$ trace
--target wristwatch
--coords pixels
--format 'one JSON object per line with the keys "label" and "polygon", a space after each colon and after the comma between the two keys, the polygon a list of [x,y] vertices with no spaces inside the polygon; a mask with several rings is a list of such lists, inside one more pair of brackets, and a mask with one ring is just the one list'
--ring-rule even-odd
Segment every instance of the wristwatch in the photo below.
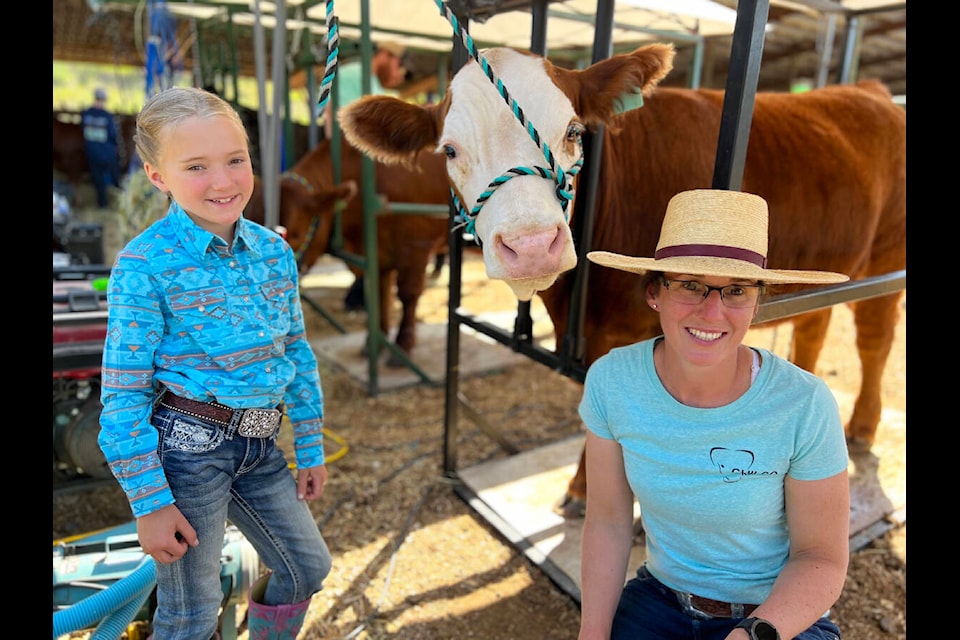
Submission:
{"label": "wristwatch", "polygon": [[768,621],[761,618],[753,617],[742,619],[734,628],[742,628],[747,631],[751,640],[781,640],[781,636],[775,626]]}

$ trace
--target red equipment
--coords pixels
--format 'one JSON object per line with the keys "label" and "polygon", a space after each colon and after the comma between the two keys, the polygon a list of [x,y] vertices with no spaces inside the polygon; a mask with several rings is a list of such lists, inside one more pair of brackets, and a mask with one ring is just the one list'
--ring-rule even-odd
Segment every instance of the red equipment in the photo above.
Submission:
{"label": "red equipment", "polygon": [[81,477],[106,478],[112,476],[97,442],[99,432],[101,361],[106,328],[106,306],[104,294],[95,287],[110,271],[104,265],[75,265],[54,268],[53,293],[53,451],[54,481]]}

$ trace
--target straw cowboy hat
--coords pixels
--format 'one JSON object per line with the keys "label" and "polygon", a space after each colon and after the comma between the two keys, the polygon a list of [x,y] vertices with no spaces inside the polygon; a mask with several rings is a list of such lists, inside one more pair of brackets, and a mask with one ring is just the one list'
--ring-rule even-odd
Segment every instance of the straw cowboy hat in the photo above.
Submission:
{"label": "straw cowboy hat", "polygon": [[605,251],[592,251],[587,254],[588,260],[601,265],[639,274],[649,271],[667,272],[757,280],[767,283],[830,284],[848,281],[848,275],[824,271],[767,269],[768,225],[768,210],[766,200],[756,195],[735,191],[703,189],[681,192],[669,200],[654,258],[633,257]]}

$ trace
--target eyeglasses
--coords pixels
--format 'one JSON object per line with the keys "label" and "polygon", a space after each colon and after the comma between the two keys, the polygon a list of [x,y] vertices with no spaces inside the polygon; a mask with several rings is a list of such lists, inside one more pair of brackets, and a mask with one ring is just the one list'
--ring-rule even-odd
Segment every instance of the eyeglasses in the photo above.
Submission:
{"label": "eyeglasses", "polygon": [[665,278],[660,278],[671,299],[680,304],[689,305],[699,305],[708,297],[711,291],[718,291],[724,305],[729,308],[743,308],[754,307],[764,288],[762,284],[733,284],[721,287],[710,286],[695,280],[669,280]]}

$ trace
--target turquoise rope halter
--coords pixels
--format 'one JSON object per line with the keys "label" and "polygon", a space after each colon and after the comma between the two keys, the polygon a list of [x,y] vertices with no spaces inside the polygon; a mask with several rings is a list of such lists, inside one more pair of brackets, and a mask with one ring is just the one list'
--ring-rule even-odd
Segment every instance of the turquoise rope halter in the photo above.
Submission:
{"label": "turquoise rope halter", "polygon": [[567,221],[569,222],[568,207],[574,196],[573,179],[579,172],[583,164],[582,138],[578,135],[577,140],[580,150],[580,155],[569,171],[565,171],[557,162],[552,152],[532,123],[528,121],[521,107],[510,95],[502,81],[494,72],[486,59],[480,56],[469,33],[461,27],[456,17],[442,1],[435,0],[440,11],[460,36],[468,52],[479,65],[514,114],[543,153],[549,167],[513,167],[490,183],[469,212],[463,207],[452,188],[451,193],[457,212],[456,219],[465,230],[476,238],[475,231],[475,221],[481,209],[496,189],[514,177],[525,175],[535,175],[554,180],[557,186],[556,193]]}

